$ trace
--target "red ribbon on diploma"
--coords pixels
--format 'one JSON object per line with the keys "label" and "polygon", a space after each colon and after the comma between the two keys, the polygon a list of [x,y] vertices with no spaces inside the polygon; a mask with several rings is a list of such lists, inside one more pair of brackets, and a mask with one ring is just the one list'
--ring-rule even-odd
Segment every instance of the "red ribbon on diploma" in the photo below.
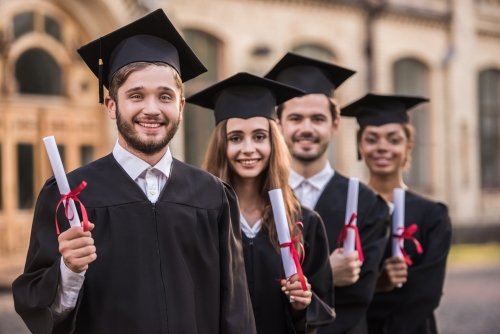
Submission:
{"label": "red ribbon on diploma", "polygon": [[348,233],[348,229],[350,228],[354,230],[355,232],[356,249],[358,253],[359,259],[362,262],[364,262],[364,258],[362,250],[361,242],[360,238],[359,231],[356,225],[353,225],[354,221],[357,217],[356,213],[353,213],[348,223],[344,225],[339,235],[338,242],[338,248],[340,248],[342,243],[347,239]]}
{"label": "red ribbon on diploma", "polygon": [[405,239],[413,241],[416,247],[417,253],[421,254],[423,251],[421,244],[415,239],[412,235],[417,231],[418,227],[416,224],[412,224],[407,228],[401,227],[397,230],[399,231],[403,231],[399,234],[393,234],[393,238],[394,237],[398,238],[398,245],[408,266],[411,266],[413,263],[407,253],[405,252],[404,247],[401,247],[401,241]]}
{"label": "red ribbon on diploma", "polygon": [[74,189],[69,192],[71,193],[66,194],[62,194],[57,206],[55,216],[56,230],[59,236],[60,232],[58,224],[57,214],[59,207],[66,200],[66,204],[64,207],[65,216],[71,221],[77,213],[75,212],[71,212],[71,216],[69,216],[70,209],[69,206],[69,200],[71,199],[74,201],[79,203],[81,209],[83,221],[83,229],[85,232],[89,230],[88,218],[86,210],[84,206],[77,196],[86,187],[87,183],[83,180],[80,185]]}
{"label": "red ribbon on diploma", "polygon": [[[305,279],[301,266],[301,263],[303,262],[305,255],[305,250],[303,246],[299,241],[299,239],[302,233],[302,230],[300,233],[293,238],[292,238],[290,242],[281,244],[279,248],[289,248],[291,254],[296,266],[297,272],[303,291],[308,291],[307,285]],[[294,246],[298,242],[302,250],[302,262]],[[300,225],[303,229],[303,224],[300,222],[298,222],[294,225]]]}

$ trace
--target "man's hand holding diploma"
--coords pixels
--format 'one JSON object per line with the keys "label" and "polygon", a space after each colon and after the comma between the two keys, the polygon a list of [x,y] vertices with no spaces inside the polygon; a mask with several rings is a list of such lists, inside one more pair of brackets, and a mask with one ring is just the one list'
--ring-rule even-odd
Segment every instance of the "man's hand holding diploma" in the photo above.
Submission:
{"label": "man's hand holding diploma", "polygon": [[74,226],[59,235],[58,239],[59,245],[59,251],[63,258],[65,265],[72,271],[76,273],[80,273],[88,269],[89,264],[96,260],[97,256],[93,238],[90,231],[92,231],[95,225],[89,222],[89,231],[84,232],[82,226]]}

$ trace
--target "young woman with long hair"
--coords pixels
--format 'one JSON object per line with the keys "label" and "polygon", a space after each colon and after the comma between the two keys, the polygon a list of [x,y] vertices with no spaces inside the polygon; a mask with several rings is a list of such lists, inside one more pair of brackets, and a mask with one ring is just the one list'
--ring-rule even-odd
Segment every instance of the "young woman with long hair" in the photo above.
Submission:
{"label": "young woman with long hair", "polygon": [[[320,326],[330,323],[334,319],[333,302],[333,287],[328,258],[328,243],[323,223],[316,213],[301,207],[288,183],[288,152],[273,117],[275,106],[293,97],[301,95],[300,91],[285,85],[244,73],[240,73],[193,96],[186,101],[214,110],[217,125],[210,141],[203,166],[208,171],[233,187],[238,197],[241,213],[240,218],[247,281],[258,333],[312,333]],[[303,259],[302,268],[307,284],[307,291],[303,291],[297,274],[284,280],[279,243],[268,191],[278,188],[282,190],[286,214],[292,239],[296,240],[295,249]],[[281,251],[289,251],[288,247]]]}
{"label": "young woman with long hair", "polygon": [[[392,242],[388,243],[376,285],[375,294],[367,314],[369,330],[370,334],[387,333],[398,333],[417,334],[438,333],[433,312],[439,306],[445,274],[446,261],[451,241],[451,225],[446,206],[423,197],[409,190],[403,181],[403,173],[410,163],[415,133],[414,129],[409,123],[408,109],[428,100],[419,97],[399,96],[388,96],[370,94],[342,109],[342,115],[356,117],[360,127],[357,138],[358,151],[365,162],[370,172],[369,185],[386,200],[393,211],[394,205],[393,191],[396,187],[405,189],[405,234],[403,257],[393,257],[392,252]],[[402,231],[392,231],[392,236],[402,235]]]}

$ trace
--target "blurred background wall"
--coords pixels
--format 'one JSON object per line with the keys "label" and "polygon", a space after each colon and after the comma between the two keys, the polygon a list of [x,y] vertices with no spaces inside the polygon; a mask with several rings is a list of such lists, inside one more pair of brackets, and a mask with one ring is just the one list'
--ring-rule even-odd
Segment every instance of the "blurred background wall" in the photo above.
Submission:
{"label": "blurred background wall", "polygon": [[[116,131],[104,108],[98,104],[97,81],[76,52],[77,48],[161,6],[210,71],[185,85],[187,96],[217,81],[243,70],[262,76],[289,50],[356,70],[357,74],[336,91],[336,97],[342,106],[369,92],[422,95],[430,98],[432,102],[411,112],[412,123],[417,128],[417,144],[413,153],[412,167],[405,177],[411,189],[449,205],[455,229],[455,242],[476,242],[500,239],[500,0],[193,0],[0,0],[0,275],[6,281],[19,274],[26,253],[37,194],[52,172],[41,141],[44,136],[55,135],[67,172],[111,152],[116,138]],[[214,124],[212,112],[187,105],[183,124],[171,145],[174,156],[191,164],[200,165]],[[335,168],[345,175],[356,176],[366,180],[367,172],[362,162],[356,160],[355,135],[357,126],[353,120],[343,119],[339,136],[332,143],[328,156]]]}

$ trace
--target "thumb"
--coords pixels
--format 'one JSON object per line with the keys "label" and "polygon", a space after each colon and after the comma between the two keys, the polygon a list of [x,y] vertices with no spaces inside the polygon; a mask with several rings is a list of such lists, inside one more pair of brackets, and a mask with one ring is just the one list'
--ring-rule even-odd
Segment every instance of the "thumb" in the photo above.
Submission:
{"label": "thumb", "polygon": [[89,221],[88,224],[89,222],[89,231],[92,231],[94,229],[95,225]]}

